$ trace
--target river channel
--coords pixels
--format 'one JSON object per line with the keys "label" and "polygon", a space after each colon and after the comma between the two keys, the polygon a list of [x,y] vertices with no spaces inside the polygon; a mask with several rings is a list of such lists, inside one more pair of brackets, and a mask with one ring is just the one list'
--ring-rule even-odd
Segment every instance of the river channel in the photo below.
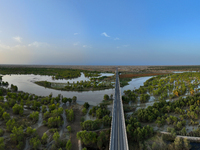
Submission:
{"label": "river channel", "polygon": [[[97,91],[85,91],[81,92],[73,91],[63,91],[46,88],[38,85],[33,82],[38,81],[45,81],[54,82],[65,83],[69,82],[71,83],[79,81],[87,81],[91,79],[87,77],[86,78],[82,72],[81,76],[77,78],[73,79],[65,80],[66,79],[60,80],[52,80],[52,76],[32,75],[4,75],[3,78],[4,83],[6,81],[10,84],[16,85],[17,86],[19,91],[21,91],[33,94],[40,96],[47,96],[51,93],[52,93],[54,97],[61,93],[64,97],[70,97],[77,96],[77,103],[79,104],[83,104],[87,102],[91,105],[96,105],[100,103],[103,99],[104,94],[108,94],[109,95],[113,94],[114,96],[114,89],[110,89]],[[143,85],[143,83],[151,77],[142,77],[138,78],[135,78],[130,81],[128,85],[122,88],[121,89],[122,95],[124,90],[128,90],[128,89],[132,90],[136,88],[138,88]],[[115,74],[107,73],[102,73],[101,76],[111,76]]]}

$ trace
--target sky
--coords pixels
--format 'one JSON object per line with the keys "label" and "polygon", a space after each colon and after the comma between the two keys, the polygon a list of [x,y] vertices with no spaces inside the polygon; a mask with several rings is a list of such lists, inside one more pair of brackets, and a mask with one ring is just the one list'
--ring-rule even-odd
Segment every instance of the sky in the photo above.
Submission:
{"label": "sky", "polygon": [[187,0],[94,0],[0,0],[0,64],[20,64],[53,65],[200,65],[200,0],[195,0],[191,1]]}

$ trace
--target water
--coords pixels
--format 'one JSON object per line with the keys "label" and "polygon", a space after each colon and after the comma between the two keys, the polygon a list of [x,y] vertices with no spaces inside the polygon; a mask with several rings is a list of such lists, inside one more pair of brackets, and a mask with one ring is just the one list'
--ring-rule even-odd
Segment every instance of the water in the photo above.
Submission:
{"label": "water", "polygon": [[124,90],[130,90],[128,89],[132,90],[137,89],[141,86],[143,86],[143,83],[149,79],[153,77],[154,76],[147,76],[149,77],[145,77],[135,78],[133,79],[129,82],[128,83],[130,84],[122,88],[121,89],[122,93]]}
{"label": "water", "polygon": [[200,143],[190,142],[191,147],[192,146],[190,150],[199,150],[200,148]]}
{"label": "water", "polygon": [[[72,91],[63,91],[46,88],[38,85],[33,82],[38,81],[45,81],[56,82],[58,81],[59,82],[63,81],[66,82],[80,81],[86,79],[86,78],[83,73],[81,76],[81,77],[75,79],[65,80],[52,80],[51,76],[31,75],[7,75],[3,76],[3,80],[4,82],[6,81],[10,83],[8,84],[13,84],[17,86],[19,91],[23,91],[26,92],[40,96],[48,96],[51,92],[55,98],[58,94],[62,94],[65,97],[71,97],[76,96],[77,98],[77,103],[82,105],[83,104],[86,102],[87,102],[91,105],[96,105],[102,102],[104,94],[108,94],[109,95],[113,94],[114,96],[115,89],[109,89],[98,91],[86,91],[82,92]],[[121,89],[122,95],[124,90],[129,90],[127,89],[133,90],[134,88],[138,88],[141,86],[143,86],[143,83],[151,77],[141,77],[139,78],[135,78],[130,81],[128,85],[122,88]],[[102,73],[101,76],[108,76],[113,75],[113,74]]]}

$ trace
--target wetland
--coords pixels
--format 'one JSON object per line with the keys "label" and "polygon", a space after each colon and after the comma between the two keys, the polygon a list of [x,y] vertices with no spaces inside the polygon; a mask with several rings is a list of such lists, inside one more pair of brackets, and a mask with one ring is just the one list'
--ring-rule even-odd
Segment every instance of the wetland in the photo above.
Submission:
{"label": "wetland", "polygon": [[[32,72],[33,74],[26,73],[22,74],[14,72],[14,74],[3,72],[0,78],[1,82],[0,89],[0,126],[1,124],[0,136],[1,146],[7,149],[35,149],[40,148],[45,149],[64,149],[71,144],[71,149],[79,149],[78,139],[82,141],[82,147],[89,149],[108,149],[109,145],[110,128],[113,96],[114,94],[114,73],[88,72],[76,71],[81,73],[75,78],[55,78],[55,75]],[[200,84],[200,72],[180,72],[162,74],[151,76],[146,76],[134,78],[126,78],[127,83],[121,86],[121,91],[124,107],[128,137],[130,148],[142,149],[142,147],[150,147],[156,150],[164,146],[161,143],[165,144],[166,149],[175,147],[178,136],[200,136],[199,119],[200,108],[199,107],[200,96],[199,92]],[[90,82],[90,86],[86,88],[82,84],[83,90],[77,90],[73,88],[69,90],[63,90],[52,87],[52,84],[57,87],[76,86],[81,84]],[[95,82],[98,85],[104,83],[108,83],[112,85],[99,89],[94,89]],[[51,87],[37,85],[35,82],[43,81],[51,83]],[[186,146],[188,142],[188,148],[182,145],[183,149],[191,148],[188,141],[182,141]],[[199,144],[191,143],[193,150]],[[87,136],[95,138],[95,141],[88,139]],[[164,131],[170,135],[163,135]],[[18,140],[16,137],[20,137]]]}

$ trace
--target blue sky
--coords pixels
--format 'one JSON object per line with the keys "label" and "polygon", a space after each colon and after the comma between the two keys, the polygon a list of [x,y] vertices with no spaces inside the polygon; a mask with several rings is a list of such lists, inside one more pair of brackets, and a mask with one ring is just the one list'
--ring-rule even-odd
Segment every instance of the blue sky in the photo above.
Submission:
{"label": "blue sky", "polygon": [[0,0],[0,64],[38,64],[61,65],[200,65],[200,2],[196,0],[191,1],[185,0],[101,0],[24,0]]}

